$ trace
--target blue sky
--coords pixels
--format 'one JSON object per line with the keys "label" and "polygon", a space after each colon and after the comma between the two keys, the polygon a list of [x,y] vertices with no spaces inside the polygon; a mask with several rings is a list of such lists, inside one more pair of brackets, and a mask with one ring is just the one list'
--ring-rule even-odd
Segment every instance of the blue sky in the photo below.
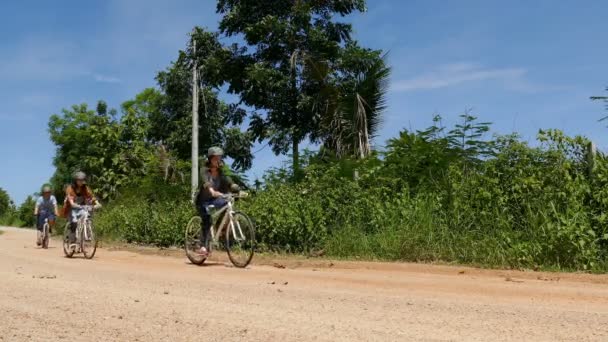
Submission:
{"label": "blue sky", "polygon": [[[603,149],[608,149],[607,128],[596,121],[605,114],[601,104],[590,102],[589,96],[602,93],[608,82],[608,46],[603,39],[608,31],[608,1],[591,0],[580,3],[565,1],[535,0],[488,1],[483,0],[441,1],[368,0],[368,13],[351,16],[357,38],[363,45],[390,51],[389,60],[393,68],[388,110],[376,144],[380,146],[404,128],[422,128],[429,125],[433,114],[441,113],[449,124],[468,107],[482,120],[494,122],[494,131],[502,133],[518,132],[527,140],[533,141],[539,128],[560,128],[571,134],[583,134],[591,138]],[[52,175],[54,147],[49,140],[47,130],[48,117],[73,104],[86,102],[92,104],[102,98],[115,108],[143,89],[155,85],[154,76],[174,59],[187,40],[188,33],[194,25],[216,28],[215,1],[174,0],[42,1],[0,1],[0,185],[19,203]],[[267,148],[257,154],[250,177],[261,176],[264,170],[281,162]]]}

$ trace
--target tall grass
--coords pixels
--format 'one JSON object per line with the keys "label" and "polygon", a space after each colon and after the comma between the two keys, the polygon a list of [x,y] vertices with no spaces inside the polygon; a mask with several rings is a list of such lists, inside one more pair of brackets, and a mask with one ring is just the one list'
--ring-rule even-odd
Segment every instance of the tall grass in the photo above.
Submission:
{"label": "tall grass", "polygon": [[[398,261],[451,262],[497,267],[568,269],[603,271],[607,269],[608,221],[608,160],[599,155],[591,171],[585,155],[586,140],[580,137],[570,138],[555,130],[540,134],[541,147],[531,147],[513,137],[501,138],[480,145],[492,149],[492,153],[474,155],[472,151],[453,148],[444,140],[407,134],[392,142],[385,158],[371,158],[361,161],[332,160],[321,156],[308,160],[301,180],[292,181],[289,170],[275,170],[267,174],[263,188],[237,206],[255,220],[260,250],[300,253],[322,250],[331,257]],[[167,185],[155,180],[150,180],[126,192],[97,216],[96,225],[104,237],[162,246],[182,244],[185,225],[195,212],[188,198],[188,188]],[[360,172],[356,181],[352,176],[355,169]]]}

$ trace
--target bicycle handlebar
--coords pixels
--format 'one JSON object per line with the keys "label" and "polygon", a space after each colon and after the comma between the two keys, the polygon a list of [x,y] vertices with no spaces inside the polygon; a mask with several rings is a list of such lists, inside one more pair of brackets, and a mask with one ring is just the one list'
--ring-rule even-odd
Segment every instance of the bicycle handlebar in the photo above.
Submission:
{"label": "bicycle handlebar", "polygon": [[237,194],[223,194],[221,198],[228,200],[236,199],[240,199],[248,197],[248,195],[246,192],[242,192],[242,191]]}

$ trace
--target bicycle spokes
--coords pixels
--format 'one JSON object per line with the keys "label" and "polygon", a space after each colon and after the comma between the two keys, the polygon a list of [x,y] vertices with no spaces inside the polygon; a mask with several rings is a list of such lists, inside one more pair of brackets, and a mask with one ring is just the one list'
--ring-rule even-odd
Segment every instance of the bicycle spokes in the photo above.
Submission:
{"label": "bicycle spokes", "polygon": [[226,232],[226,244],[230,261],[237,267],[246,267],[252,259],[254,251],[255,245],[254,227],[250,219],[244,213],[237,212],[233,216]]}
{"label": "bicycle spokes", "polygon": [[233,220],[230,224],[231,229],[231,233],[234,240],[239,241],[244,241],[246,238],[241,227],[241,225],[237,220]]}

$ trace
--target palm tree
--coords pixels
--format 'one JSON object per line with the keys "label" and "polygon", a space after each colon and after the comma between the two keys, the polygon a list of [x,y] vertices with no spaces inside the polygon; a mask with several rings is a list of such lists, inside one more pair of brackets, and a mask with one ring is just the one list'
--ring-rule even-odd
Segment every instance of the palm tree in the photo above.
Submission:
{"label": "palm tree", "polygon": [[[608,96],[593,96],[592,95],[591,100],[598,101],[604,101],[606,104],[606,108],[608,111]],[[601,117],[600,121],[603,121],[608,119],[608,116],[606,116],[602,118]],[[606,91],[608,91],[608,87],[607,86]]]}
{"label": "palm tree", "polygon": [[363,65],[361,69],[341,79],[336,86],[328,86],[324,95],[326,99],[324,116],[321,120],[325,147],[333,152],[339,157],[353,156],[357,158],[365,158],[371,154],[371,142],[379,130],[382,120],[382,116],[386,108],[386,98],[389,84],[390,68],[386,62],[386,54],[382,58],[374,59]]}

